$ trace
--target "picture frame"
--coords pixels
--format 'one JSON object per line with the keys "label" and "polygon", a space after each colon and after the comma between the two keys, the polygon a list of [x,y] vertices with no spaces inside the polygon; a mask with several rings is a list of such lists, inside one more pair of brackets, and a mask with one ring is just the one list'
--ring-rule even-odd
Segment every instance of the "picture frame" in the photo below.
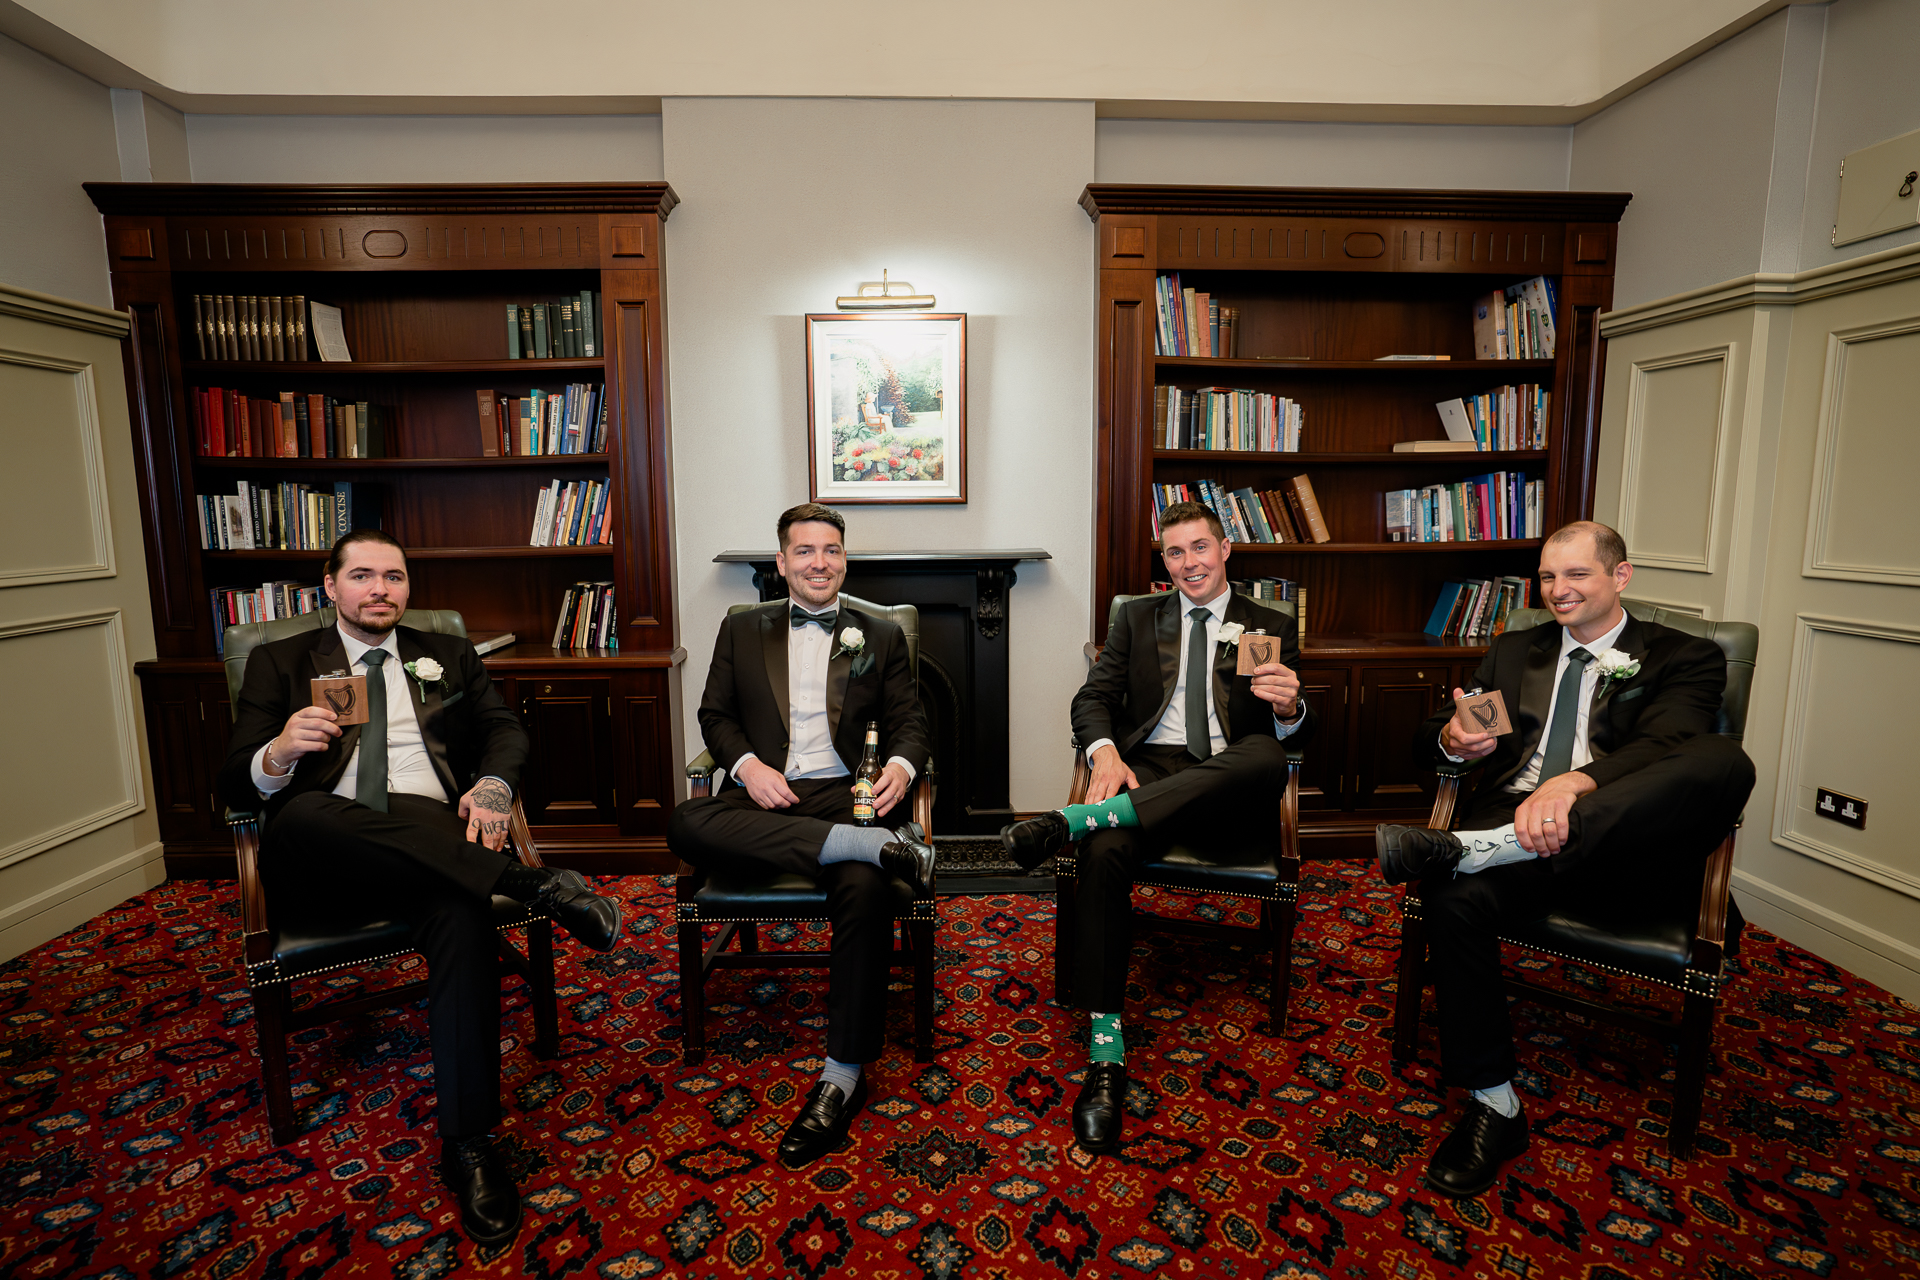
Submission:
{"label": "picture frame", "polygon": [[872,504],[964,504],[966,500],[966,317],[964,313],[806,314],[810,495],[813,501],[833,505]]}

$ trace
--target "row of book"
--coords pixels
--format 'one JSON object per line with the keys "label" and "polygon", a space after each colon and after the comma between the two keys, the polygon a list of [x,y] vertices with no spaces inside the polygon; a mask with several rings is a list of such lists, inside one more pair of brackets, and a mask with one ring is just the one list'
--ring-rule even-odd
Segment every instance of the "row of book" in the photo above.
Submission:
{"label": "row of book", "polygon": [[576,295],[552,302],[506,305],[508,353],[512,359],[597,358],[604,353],[601,322],[601,296],[598,290],[582,290]]}
{"label": "row of book", "polygon": [[199,455],[213,457],[385,458],[396,455],[398,407],[362,401],[344,401],[319,393],[279,392],[276,399],[253,397],[232,389],[208,387],[190,389],[188,398],[195,425]]}
{"label": "row of book", "polygon": [[612,540],[612,513],[609,507],[610,483],[598,480],[563,482],[557,479],[539,491],[529,546],[581,546],[610,545]]}
{"label": "row of book", "polygon": [[1485,451],[1546,448],[1551,395],[1550,388],[1537,384],[1505,385],[1486,393],[1436,403],[1448,440]]}
{"label": "row of book", "polygon": [[1555,357],[1557,290],[1554,282],[1543,276],[1536,277],[1484,296],[1473,305],[1475,356],[1480,359],[1550,359]]}
{"label": "row of book", "polygon": [[224,654],[224,630],[231,625],[287,618],[315,612],[327,604],[322,587],[314,584],[301,584],[288,579],[262,583],[258,588],[210,588],[210,593],[217,653]]}
{"label": "row of book", "polygon": [[[1283,578],[1259,577],[1245,580],[1229,579],[1229,586],[1234,592],[1262,604],[1269,605],[1282,601],[1293,602],[1298,633],[1303,638],[1306,633],[1306,588],[1302,585]],[[1155,580],[1150,583],[1151,590],[1156,593],[1168,592],[1174,589],[1171,581]]]}
{"label": "row of book", "polygon": [[596,454],[605,453],[610,412],[602,384],[574,383],[559,391],[531,390],[523,396],[483,389],[476,393],[482,456],[540,456],[566,454]]}
{"label": "row of book", "polygon": [[202,360],[303,361],[308,359],[307,301],[304,295],[274,296],[194,294],[191,301],[197,358]]}
{"label": "row of book", "polygon": [[289,482],[267,487],[237,480],[236,492],[196,495],[201,550],[330,550],[337,539],[355,528],[381,528],[385,497],[378,486],[339,481],[325,487]]}
{"label": "row of book", "polygon": [[1223,306],[1206,292],[1182,287],[1179,274],[1156,277],[1156,355],[1168,356],[1233,358],[1238,355],[1239,308]]}
{"label": "row of book", "polygon": [[1423,631],[1440,639],[1452,637],[1465,641],[1487,640],[1504,633],[1509,614],[1513,609],[1531,607],[1531,579],[1507,576],[1496,579],[1472,579],[1445,582]]}
{"label": "row of book", "polygon": [[1389,542],[1464,542],[1541,537],[1545,486],[1542,480],[1528,480],[1522,473],[1502,471],[1416,489],[1391,490],[1384,495],[1386,536]]}
{"label": "row of book", "polygon": [[597,582],[578,582],[567,589],[558,613],[552,644],[555,649],[618,649],[617,616],[614,601],[614,584],[609,581]]}
{"label": "row of book", "polygon": [[1159,540],[1161,515],[1169,506],[1181,502],[1200,502],[1212,509],[1219,518],[1229,541],[1236,543],[1325,543],[1332,539],[1309,477],[1302,475],[1287,479],[1279,490],[1261,492],[1248,487],[1230,491],[1209,478],[1189,484],[1155,484],[1152,488],[1153,504],[1152,521],[1155,540]]}
{"label": "row of book", "polygon": [[1155,447],[1167,449],[1299,452],[1303,422],[1303,406],[1287,397],[1244,389],[1208,387],[1193,390],[1156,385],[1154,419],[1156,426]]}

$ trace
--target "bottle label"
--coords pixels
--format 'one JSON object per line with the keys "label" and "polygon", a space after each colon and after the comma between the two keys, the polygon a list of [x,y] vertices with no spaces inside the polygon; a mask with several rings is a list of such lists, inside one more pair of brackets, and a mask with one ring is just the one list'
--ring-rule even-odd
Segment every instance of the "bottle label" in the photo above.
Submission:
{"label": "bottle label", "polygon": [[873,786],[870,780],[857,780],[852,787],[854,802],[854,814],[856,823],[863,825],[870,825],[875,817],[875,809],[873,801]]}

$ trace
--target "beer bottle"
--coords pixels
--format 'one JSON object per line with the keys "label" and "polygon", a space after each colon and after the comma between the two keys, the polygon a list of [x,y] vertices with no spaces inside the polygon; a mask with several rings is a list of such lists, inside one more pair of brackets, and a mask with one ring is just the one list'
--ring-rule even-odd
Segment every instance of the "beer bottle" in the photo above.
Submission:
{"label": "beer bottle", "polygon": [[876,821],[874,795],[881,773],[881,767],[878,757],[878,722],[870,721],[867,727],[863,755],[854,775],[852,787],[854,799],[854,821],[857,826],[872,827]]}

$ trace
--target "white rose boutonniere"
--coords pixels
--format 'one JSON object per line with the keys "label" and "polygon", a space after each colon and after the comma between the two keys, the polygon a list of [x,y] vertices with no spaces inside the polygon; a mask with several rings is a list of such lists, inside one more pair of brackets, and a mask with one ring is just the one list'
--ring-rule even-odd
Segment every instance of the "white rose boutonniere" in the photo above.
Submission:
{"label": "white rose boutonniere", "polygon": [[837,658],[843,654],[856,655],[863,651],[865,644],[864,633],[857,627],[848,626],[842,629],[838,638],[838,646],[830,658]]}
{"label": "white rose boutonniere", "polygon": [[445,684],[443,667],[433,658],[423,658],[404,664],[403,669],[416,681],[421,701],[424,705],[426,688],[429,683],[443,688]]}
{"label": "white rose boutonniere", "polygon": [[1594,666],[1601,676],[1595,697],[1603,697],[1614,684],[1635,677],[1641,671],[1641,664],[1639,660],[1618,649],[1608,649],[1594,656]]}
{"label": "white rose boutonniere", "polygon": [[1245,629],[1243,624],[1236,622],[1223,622],[1218,631],[1218,641],[1223,644],[1237,645]]}

